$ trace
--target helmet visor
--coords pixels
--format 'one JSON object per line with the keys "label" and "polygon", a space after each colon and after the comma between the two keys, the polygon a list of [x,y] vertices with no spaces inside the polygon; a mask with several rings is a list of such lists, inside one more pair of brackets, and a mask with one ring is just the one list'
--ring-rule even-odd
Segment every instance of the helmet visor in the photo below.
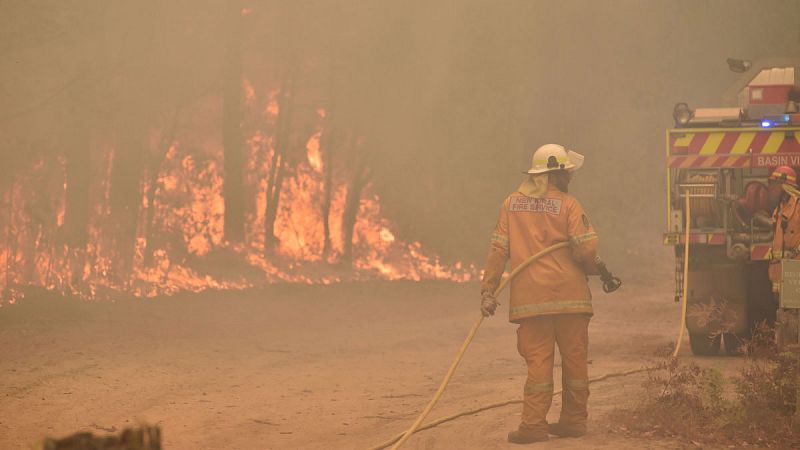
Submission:
{"label": "helmet visor", "polygon": [[568,159],[568,163],[566,169],[571,172],[571,171],[575,171],[581,168],[584,162],[584,156],[574,151],[568,150],[567,153]]}

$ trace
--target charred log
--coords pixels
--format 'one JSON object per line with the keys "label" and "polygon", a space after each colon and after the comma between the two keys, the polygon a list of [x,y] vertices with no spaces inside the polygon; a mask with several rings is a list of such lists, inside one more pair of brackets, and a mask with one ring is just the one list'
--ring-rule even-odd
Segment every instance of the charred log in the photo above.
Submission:
{"label": "charred log", "polygon": [[77,433],[62,439],[54,439],[48,438],[43,441],[39,447],[43,450],[161,450],[161,431],[159,427],[146,425],[138,428],[126,428],[117,436],[96,436],[89,432]]}

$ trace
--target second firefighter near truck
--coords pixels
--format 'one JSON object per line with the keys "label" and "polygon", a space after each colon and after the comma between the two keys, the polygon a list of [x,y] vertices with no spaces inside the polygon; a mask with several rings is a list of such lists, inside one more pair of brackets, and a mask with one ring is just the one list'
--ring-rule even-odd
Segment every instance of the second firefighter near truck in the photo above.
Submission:
{"label": "second firefighter near truck", "polygon": [[[568,194],[568,186],[572,173],[582,166],[583,156],[556,144],[546,144],[534,152],[528,178],[504,200],[492,237],[481,288],[481,311],[486,316],[493,314],[498,304],[492,294],[499,284],[508,259],[513,268],[540,251],[559,242],[570,242],[571,246],[547,255],[511,281],[509,320],[517,325],[517,349],[528,365],[528,375],[525,383],[522,417],[519,427],[508,434],[508,442],[527,443],[549,440],[549,434],[567,437],[586,434],[588,387],[588,326],[593,310],[587,275],[596,273],[596,262],[598,238],[587,215],[576,198]],[[562,359],[563,404],[558,423],[547,425],[546,416],[550,408],[554,390],[553,378],[554,348],[557,343]]]}
{"label": "second firefighter near truck", "polygon": [[784,287],[782,290],[782,283],[787,282],[786,278],[797,274],[797,268],[788,262],[800,260],[800,192],[798,188],[797,174],[793,168],[782,166],[775,169],[769,177],[769,194],[778,200],[773,216],[774,226],[774,235],[772,247],[772,257],[769,263],[769,277],[772,284],[773,292],[780,297],[779,307],[777,311],[776,330],[776,340],[780,348],[788,344],[797,342],[798,311],[797,306],[788,304],[791,289]]}

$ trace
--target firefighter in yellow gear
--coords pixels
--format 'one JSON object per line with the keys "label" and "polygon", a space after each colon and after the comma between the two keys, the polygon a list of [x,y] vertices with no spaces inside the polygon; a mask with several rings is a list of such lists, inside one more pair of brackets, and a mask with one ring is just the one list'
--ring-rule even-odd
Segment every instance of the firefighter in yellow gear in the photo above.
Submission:
{"label": "firefighter in yellow gear", "polygon": [[[569,241],[572,245],[543,257],[511,281],[509,320],[517,325],[517,349],[527,363],[528,375],[525,383],[522,418],[518,429],[507,434],[511,443],[528,443],[548,440],[550,434],[566,437],[577,437],[586,433],[588,389],[588,325],[593,312],[587,275],[595,273],[598,238],[580,203],[567,192],[572,173],[582,165],[584,157],[557,144],[546,144],[535,151],[527,180],[503,202],[498,221],[491,238],[490,248],[481,285],[481,311],[486,316],[494,314],[498,302],[493,296],[509,259],[512,269],[534,254],[559,242]],[[562,361],[562,408],[558,423],[548,425],[546,417],[551,405],[554,388],[553,381],[554,351],[557,343]]]}
{"label": "firefighter in yellow gear", "polygon": [[[795,170],[786,166],[779,166],[770,175],[768,183],[768,193],[771,198],[778,200],[773,216],[775,226],[772,249],[772,256],[769,267],[769,276],[775,294],[779,296],[781,277],[781,259],[800,259],[800,198],[795,194],[800,194]],[[778,308],[776,316],[776,339],[779,346],[797,342],[798,310]]]}

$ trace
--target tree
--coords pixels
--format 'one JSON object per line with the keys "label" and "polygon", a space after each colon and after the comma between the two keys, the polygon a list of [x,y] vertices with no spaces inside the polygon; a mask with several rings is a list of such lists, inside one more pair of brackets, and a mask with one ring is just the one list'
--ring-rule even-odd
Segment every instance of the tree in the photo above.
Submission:
{"label": "tree", "polygon": [[69,94],[73,125],[66,139],[64,152],[66,162],[65,183],[64,240],[68,248],[70,257],[69,262],[72,274],[71,285],[77,286],[82,279],[85,248],[88,242],[88,234],[90,203],[90,172],[91,163],[88,125],[85,120],[81,106],[80,97],[77,93]]}
{"label": "tree", "polygon": [[323,224],[323,259],[327,261],[332,251],[332,247],[330,235],[330,214],[333,192],[333,168],[335,148],[334,133],[336,129],[333,119],[335,106],[331,105],[327,111],[325,125],[320,140],[320,153],[324,163],[323,196],[322,210],[321,213]]}
{"label": "tree", "polygon": [[279,110],[276,129],[274,151],[268,175],[267,192],[267,200],[265,210],[265,253],[269,254],[278,246],[279,240],[275,233],[275,223],[280,203],[280,196],[287,163],[288,154],[291,148],[291,136],[294,108],[294,72],[290,70],[283,84],[279,98]]}
{"label": "tree", "polygon": [[144,226],[145,250],[144,248],[143,262],[146,267],[152,264],[153,253],[155,249],[155,201],[156,191],[158,187],[158,176],[161,165],[174,139],[181,110],[181,106],[177,106],[173,112],[169,127],[163,134],[157,147],[154,152],[150,152],[148,160],[146,173],[147,177],[145,197],[147,207],[145,215]]}
{"label": "tree", "polygon": [[113,236],[115,256],[113,270],[117,281],[126,283],[132,269],[138,221],[142,196],[141,186],[146,160],[147,150],[144,138],[146,129],[141,118],[134,113],[128,115],[120,126],[117,137],[117,145],[113,155],[110,185],[110,208],[113,225]]}
{"label": "tree", "polygon": [[245,215],[244,194],[244,176],[243,169],[244,161],[241,125],[243,38],[242,5],[240,0],[230,1],[226,13],[226,46],[223,82],[223,108],[222,119],[224,154],[224,189],[223,193],[225,205],[224,220],[224,231],[225,239],[231,242],[242,242],[244,238],[244,219]]}
{"label": "tree", "polygon": [[114,125],[116,132],[114,138],[116,145],[113,151],[112,168],[110,182],[111,239],[114,253],[111,277],[126,285],[132,272],[139,217],[142,200],[142,184],[149,148],[147,137],[152,121],[150,117],[155,115],[158,96],[155,91],[157,67],[154,60],[155,20],[158,12],[155,0],[137,2],[135,9],[123,6],[119,11],[132,20],[130,27],[136,30],[136,37],[132,39],[127,27],[108,37],[118,42],[118,46],[115,50],[123,55],[132,66],[110,82],[111,92],[118,91],[115,96],[120,105]]}
{"label": "tree", "polygon": [[342,262],[348,263],[352,262],[353,254],[352,255],[354,230],[360,205],[360,202],[363,190],[369,179],[369,170],[366,163],[366,159],[362,156],[357,158],[353,176],[349,183],[344,208],[342,222],[342,237],[343,243]]}
{"label": "tree", "polygon": [[333,171],[335,151],[337,143],[336,139],[338,115],[336,72],[336,58],[333,56],[338,54],[338,47],[335,39],[331,39],[330,47],[328,51],[330,56],[328,64],[329,71],[328,78],[328,95],[330,100],[326,112],[323,130],[320,139],[320,154],[324,164],[323,195],[323,201],[321,214],[323,222],[323,260],[328,260],[332,251],[332,246],[330,234],[330,213],[334,186],[333,181]]}

